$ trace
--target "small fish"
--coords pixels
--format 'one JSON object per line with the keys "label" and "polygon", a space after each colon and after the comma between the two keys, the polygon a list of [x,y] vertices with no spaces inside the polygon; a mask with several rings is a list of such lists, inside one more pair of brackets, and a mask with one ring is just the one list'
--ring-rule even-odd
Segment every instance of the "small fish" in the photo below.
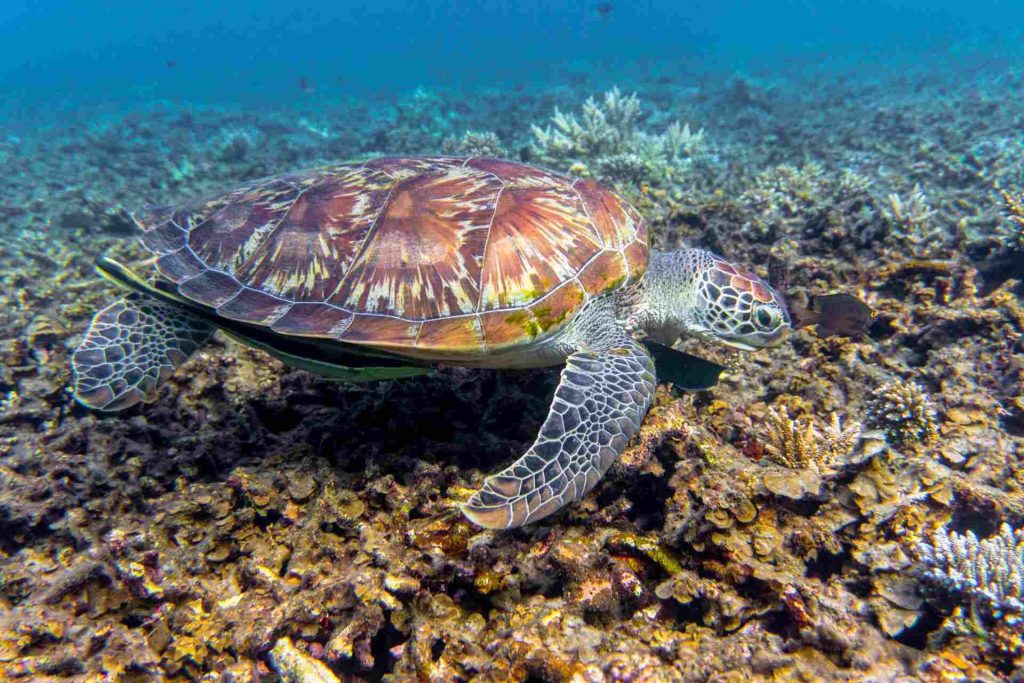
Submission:
{"label": "small fish", "polygon": [[298,85],[301,91],[308,94],[311,94],[315,92],[315,87],[305,76],[300,76],[298,80]]}
{"label": "small fish", "polygon": [[800,291],[788,301],[795,328],[814,326],[820,337],[845,336],[856,339],[866,336],[874,314],[871,308],[862,300],[850,294],[841,293],[807,296],[806,292]]}
{"label": "small fish", "polygon": [[615,5],[611,3],[604,2],[599,4],[595,7],[596,13],[603,19],[608,19],[611,15],[615,9]]}
{"label": "small fish", "polygon": [[172,60],[169,60],[165,62],[165,66],[168,68],[175,68],[176,66],[176,61]]}

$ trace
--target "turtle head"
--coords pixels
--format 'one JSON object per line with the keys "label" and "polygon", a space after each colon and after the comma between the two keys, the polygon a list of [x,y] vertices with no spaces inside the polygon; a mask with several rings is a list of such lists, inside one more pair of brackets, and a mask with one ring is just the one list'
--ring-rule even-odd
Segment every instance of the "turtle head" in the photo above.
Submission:
{"label": "turtle head", "polygon": [[646,276],[647,294],[641,326],[657,341],[671,345],[679,335],[692,336],[746,350],[777,346],[785,339],[792,325],[782,298],[759,276],[708,251],[699,249],[684,249],[666,253],[652,253],[650,265]]}
{"label": "turtle head", "polygon": [[697,328],[693,331],[699,336],[721,342],[733,347],[749,351],[777,346],[785,339],[792,325],[782,298],[761,278],[745,268],[705,251],[699,260],[701,266],[695,269],[695,303],[692,320]]}

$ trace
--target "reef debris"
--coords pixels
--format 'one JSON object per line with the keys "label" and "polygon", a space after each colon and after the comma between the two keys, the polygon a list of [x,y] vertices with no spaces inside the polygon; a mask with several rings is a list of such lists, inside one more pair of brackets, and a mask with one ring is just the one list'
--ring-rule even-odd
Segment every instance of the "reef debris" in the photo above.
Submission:
{"label": "reef debris", "polygon": [[289,637],[280,638],[268,654],[272,667],[280,676],[283,683],[340,683],[338,679],[325,664],[296,648]]}

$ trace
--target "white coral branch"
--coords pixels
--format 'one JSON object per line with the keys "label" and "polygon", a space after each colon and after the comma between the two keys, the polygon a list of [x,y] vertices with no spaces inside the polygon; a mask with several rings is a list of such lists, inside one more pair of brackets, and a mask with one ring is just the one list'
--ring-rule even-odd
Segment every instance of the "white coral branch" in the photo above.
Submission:
{"label": "white coral branch", "polygon": [[924,540],[919,547],[922,555],[922,573],[925,578],[950,590],[960,591],[979,599],[994,611],[997,617],[1006,617],[1011,624],[1020,622],[1024,616],[1024,530],[1015,530],[1004,522],[996,534],[981,541],[971,530],[964,534],[936,529],[930,541]]}

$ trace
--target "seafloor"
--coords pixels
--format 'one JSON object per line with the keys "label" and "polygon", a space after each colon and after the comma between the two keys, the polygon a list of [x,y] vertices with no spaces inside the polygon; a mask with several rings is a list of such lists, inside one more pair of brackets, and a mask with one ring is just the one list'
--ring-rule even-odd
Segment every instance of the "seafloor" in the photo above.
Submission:
{"label": "seafloor", "polygon": [[[1023,680],[1024,521],[1024,204],[1024,75],[996,67],[970,72],[883,74],[872,80],[821,74],[774,81],[665,73],[624,84],[618,95],[578,73],[564,75],[570,86],[466,92],[434,91],[309,104],[277,111],[162,105],[8,129],[0,143],[0,298],[0,435],[0,676],[3,680],[156,681],[382,680],[487,681]],[[841,291],[859,296],[876,311],[866,336],[851,338],[804,326],[782,348],[741,356],[700,348],[732,369],[715,390],[687,395],[662,386],[646,426],[621,460],[583,502],[539,524],[511,532],[481,531],[461,518],[456,504],[530,443],[544,416],[558,370],[501,372],[443,369],[425,378],[361,385],[326,382],[220,338],[186,365],[151,404],[116,414],[92,413],[71,401],[69,355],[96,308],[118,295],[91,270],[102,252],[140,262],[128,211],[218,191],[257,177],[371,154],[439,153],[505,155],[615,183],[651,221],[655,246],[703,245],[755,267],[793,298]]]}

